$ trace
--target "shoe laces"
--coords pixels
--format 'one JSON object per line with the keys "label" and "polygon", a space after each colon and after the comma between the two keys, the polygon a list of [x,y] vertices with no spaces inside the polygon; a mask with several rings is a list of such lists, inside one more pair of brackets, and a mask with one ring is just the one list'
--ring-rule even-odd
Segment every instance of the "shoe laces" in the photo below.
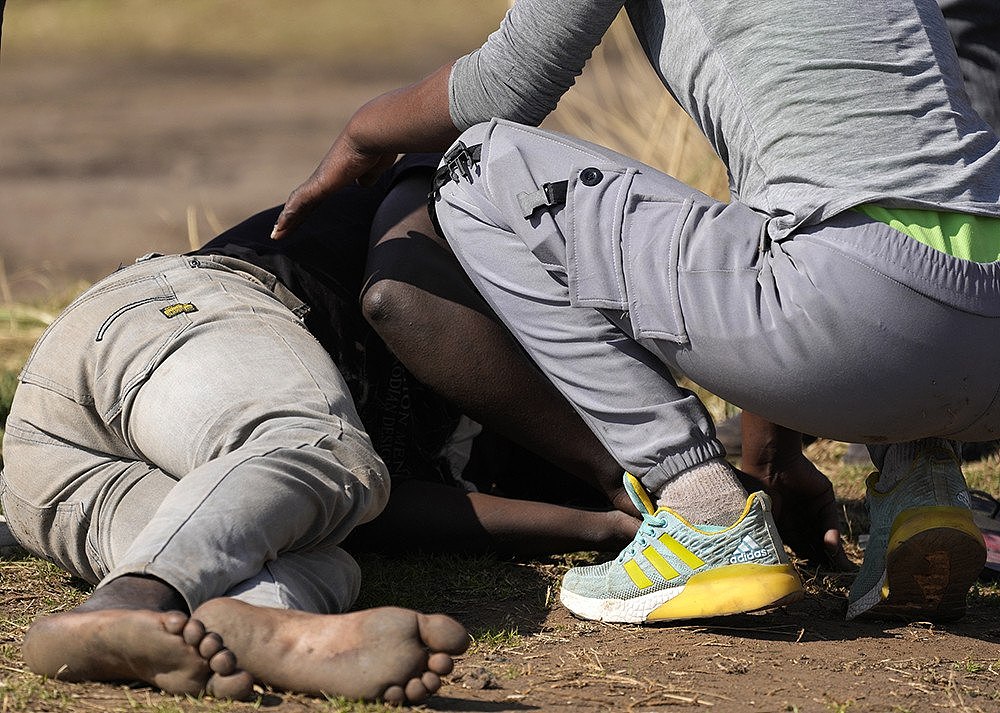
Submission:
{"label": "shoe laces", "polygon": [[634,557],[637,549],[641,549],[647,547],[652,539],[655,539],[657,529],[663,529],[666,525],[666,520],[644,512],[642,522],[633,540],[618,556],[616,560],[619,564],[627,559]]}

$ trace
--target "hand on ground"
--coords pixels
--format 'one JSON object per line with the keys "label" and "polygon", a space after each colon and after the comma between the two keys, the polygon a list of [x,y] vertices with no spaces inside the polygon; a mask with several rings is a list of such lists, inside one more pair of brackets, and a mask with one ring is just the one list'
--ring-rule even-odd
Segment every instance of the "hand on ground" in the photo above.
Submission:
{"label": "hand on ground", "polygon": [[744,464],[742,470],[761,488],[770,495],[774,506],[775,520],[784,543],[798,555],[817,565],[840,571],[857,569],[847,557],[840,538],[840,518],[831,481],[800,453],[783,464]]}

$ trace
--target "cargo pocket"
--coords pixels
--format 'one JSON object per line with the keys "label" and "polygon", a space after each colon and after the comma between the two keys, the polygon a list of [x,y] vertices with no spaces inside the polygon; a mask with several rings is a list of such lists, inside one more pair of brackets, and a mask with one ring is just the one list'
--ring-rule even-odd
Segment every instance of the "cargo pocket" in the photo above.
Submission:
{"label": "cargo pocket", "polygon": [[627,309],[627,294],[622,262],[621,239],[625,205],[636,170],[615,165],[611,166],[593,164],[573,171],[568,187],[566,208],[568,219],[566,237],[568,285],[571,306],[623,311]]}
{"label": "cargo pocket", "polygon": [[694,204],[692,199],[670,199],[650,196],[635,192],[637,169],[595,164],[575,171],[569,185],[567,205],[569,224],[566,232],[570,301],[572,305],[627,312],[635,338],[663,339],[685,344],[688,339],[681,310],[677,280],[679,245]]}
{"label": "cargo pocket", "polygon": [[622,250],[629,316],[635,338],[665,340],[684,345],[688,340],[679,294],[678,269],[680,250],[695,203],[691,198],[680,200],[634,194],[629,196],[625,209],[622,232]]}

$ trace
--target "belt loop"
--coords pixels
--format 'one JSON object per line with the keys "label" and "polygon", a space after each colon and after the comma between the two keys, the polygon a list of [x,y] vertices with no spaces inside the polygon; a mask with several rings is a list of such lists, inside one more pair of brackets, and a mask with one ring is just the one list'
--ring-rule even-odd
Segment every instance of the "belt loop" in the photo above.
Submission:
{"label": "belt loop", "polygon": [[437,218],[435,203],[440,199],[440,188],[453,181],[458,182],[462,177],[471,182],[472,176],[472,168],[479,163],[481,156],[481,143],[469,147],[459,140],[442,158],[441,164],[434,174],[427,204],[429,216],[433,227],[438,235],[443,238],[444,234]]}

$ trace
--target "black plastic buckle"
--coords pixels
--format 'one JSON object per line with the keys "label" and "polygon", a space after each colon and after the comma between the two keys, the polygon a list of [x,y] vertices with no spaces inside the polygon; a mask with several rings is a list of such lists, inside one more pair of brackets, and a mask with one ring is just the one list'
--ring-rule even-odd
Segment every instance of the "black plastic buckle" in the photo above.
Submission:
{"label": "black plastic buckle", "polygon": [[437,169],[432,183],[431,198],[437,199],[442,186],[452,181],[457,182],[461,179],[472,180],[472,168],[479,162],[481,154],[481,144],[467,146],[460,141],[442,157],[442,165]]}

